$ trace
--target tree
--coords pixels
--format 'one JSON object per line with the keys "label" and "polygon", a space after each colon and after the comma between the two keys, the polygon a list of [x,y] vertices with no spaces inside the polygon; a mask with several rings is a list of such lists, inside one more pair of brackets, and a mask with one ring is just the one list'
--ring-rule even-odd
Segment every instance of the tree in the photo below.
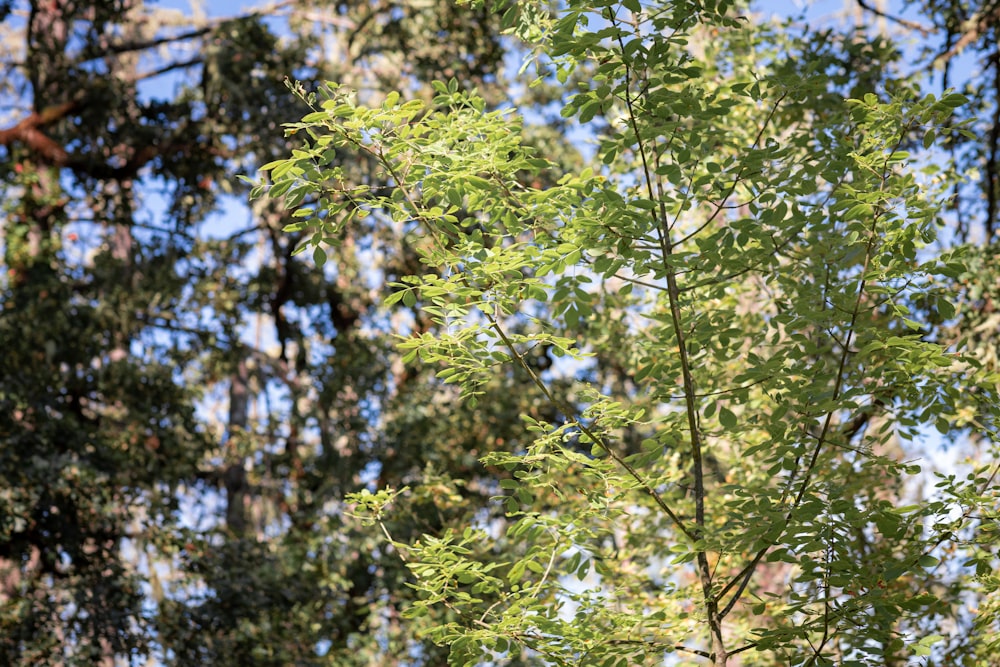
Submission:
{"label": "tree", "polygon": [[[452,384],[470,408],[492,411],[497,377],[531,388],[534,403],[521,414],[532,439],[486,452],[481,461],[495,471],[504,520],[488,505],[474,518],[415,536],[396,527],[420,503],[426,487],[364,490],[350,498],[407,566],[421,598],[404,612],[463,665],[508,661],[539,664],[661,664],[667,654],[717,665],[898,665],[917,655],[934,664],[984,664],[997,650],[993,534],[995,464],[941,474],[932,492],[913,489],[922,467],[901,453],[929,431],[994,435],[998,376],[941,332],[957,315],[950,282],[969,271],[967,250],[930,251],[960,175],[926,151],[941,137],[970,135],[955,113],[968,101],[961,94],[922,95],[912,81],[829,75],[842,54],[822,50],[820,36],[753,24],[733,2],[571,2],[553,12],[495,5],[509,31],[535,39],[537,84],[564,87],[563,116],[590,127],[598,143],[595,166],[564,171],[521,139],[525,123],[512,108],[494,109],[462,82],[437,83],[432,101],[395,95],[367,106],[348,88],[330,84],[301,122],[286,125],[286,136],[304,137],[294,154],[263,166],[270,178],[252,193],[283,197],[298,220],[284,229],[304,236],[318,265],[357,223],[420,230],[421,270],[398,279],[386,303],[417,307],[430,324],[401,337],[406,362],[437,365],[443,393]],[[365,154],[389,189],[350,178],[331,158],[343,150]],[[972,598],[984,604],[975,619],[964,610]],[[539,354],[567,360],[539,368]],[[444,497],[461,488],[442,479]]]}

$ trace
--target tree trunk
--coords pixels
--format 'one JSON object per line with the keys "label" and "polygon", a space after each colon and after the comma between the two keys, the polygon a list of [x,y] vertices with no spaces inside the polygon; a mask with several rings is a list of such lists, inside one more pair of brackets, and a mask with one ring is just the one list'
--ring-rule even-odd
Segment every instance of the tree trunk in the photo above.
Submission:
{"label": "tree trunk", "polygon": [[226,522],[228,527],[237,538],[245,537],[248,526],[248,484],[243,458],[239,451],[239,441],[248,424],[249,390],[249,369],[244,355],[237,364],[230,381],[229,430],[226,446],[229,462],[223,474],[223,481],[226,492]]}

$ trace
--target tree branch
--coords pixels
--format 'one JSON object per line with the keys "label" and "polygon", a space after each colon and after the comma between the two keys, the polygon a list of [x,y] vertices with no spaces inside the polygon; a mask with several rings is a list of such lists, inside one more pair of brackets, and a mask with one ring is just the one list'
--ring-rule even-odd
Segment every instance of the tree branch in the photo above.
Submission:
{"label": "tree branch", "polygon": [[935,68],[946,63],[959,54],[968,46],[978,40],[986,30],[993,26],[1000,18],[1000,2],[984,12],[977,12],[965,23],[964,30],[955,44],[935,57],[931,63],[931,67]]}
{"label": "tree branch", "polygon": [[918,32],[924,37],[928,37],[935,32],[935,30],[917,22],[902,18],[902,17],[888,13],[872,5],[866,0],[855,0],[860,8],[881,18],[886,19],[904,27]]}
{"label": "tree branch", "polygon": [[103,46],[98,53],[83,56],[72,64],[79,65],[112,55],[118,55],[151,49],[168,44],[199,38],[224,25],[262,16],[267,16],[296,4],[296,0],[283,0],[244,14],[212,20],[199,27],[177,35],[165,36],[142,40],[127,41]]}

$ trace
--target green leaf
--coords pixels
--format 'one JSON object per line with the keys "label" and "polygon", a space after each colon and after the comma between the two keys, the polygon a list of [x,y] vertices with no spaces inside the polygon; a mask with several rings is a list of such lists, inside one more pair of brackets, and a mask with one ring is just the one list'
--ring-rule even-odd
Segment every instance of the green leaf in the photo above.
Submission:
{"label": "green leaf", "polygon": [[923,145],[924,149],[929,149],[934,143],[936,139],[936,133],[933,128],[926,131],[923,138]]}
{"label": "green leaf", "polygon": [[918,565],[925,568],[929,568],[937,566],[940,560],[930,555],[925,554],[920,557],[918,561]]}
{"label": "green leaf", "polygon": [[325,251],[322,247],[317,245],[314,249],[313,254],[313,259],[317,267],[323,267],[327,260],[327,255]]}
{"label": "green leaf", "polygon": [[963,95],[956,93],[950,93],[942,98],[940,101],[941,104],[950,109],[954,109],[962,106],[966,106],[969,102],[968,98]]}

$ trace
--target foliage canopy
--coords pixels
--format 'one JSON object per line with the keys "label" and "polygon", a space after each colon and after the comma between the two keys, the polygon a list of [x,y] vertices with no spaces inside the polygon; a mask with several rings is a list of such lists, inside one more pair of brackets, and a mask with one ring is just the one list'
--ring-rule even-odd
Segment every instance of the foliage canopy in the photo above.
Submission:
{"label": "foliage canopy", "polygon": [[[983,545],[991,534],[993,468],[979,465],[966,476],[941,474],[934,491],[906,504],[922,466],[901,458],[898,444],[926,438],[927,429],[995,431],[997,374],[933,331],[957,313],[946,283],[966,270],[962,250],[932,251],[957,174],[927,154],[915,160],[911,148],[931,149],[940,136],[970,136],[954,113],[968,101],[961,94],[926,95],[904,80],[887,80],[880,91],[847,91],[829,74],[823,56],[803,61],[811,37],[764,30],[741,17],[732,2],[625,3],[580,1],[550,13],[510,7],[504,17],[508,31],[534,38],[536,85],[565,85],[562,116],[589,127],[598,147],[594,167],[566,172],[522,140],[524,122],[515,108],[493,108],[459,82],[437,83],[431,102],[389,94],[380,104],[364,105],[350,89],[330,84],[285,134],[306,139],[291,157],[265,164],[271,182],[252,193],[284,197],[296,220],[284,230],[303,233],[320,267],[344,230],[364,218],[417,235],[422,271],[399,278],[385,303],[417,307],[434,325],[399,339],[405,362],[436,365],[440,382],[457,385],[468,406],[482,405],[497,374],[534,387],[539,403],[521,416],[530,435],[515,448],[489,451],[480,459],[496,473],[506,524],[488,512],[466,525],[403,540],[393,534],[391,503],[407,503],[406,489],[361,492],[352,498],[408,565],[421,599],[404,612],[417,619],[442,606],[450,613],[427,630],[459,666],[533,655],[550,664],[659,664],[664,655],[699,656],[714,664],[866,665],[931,654],[948,619],[962,618],[956,586],[994,593]],[[340,150],[365,154],[389,188],[350,179],[334,162]],[[985,611],[961,649],[969,660],[993,654],[996,616]],[[542,370],[533,360],[540,349],[562,361]]]}

